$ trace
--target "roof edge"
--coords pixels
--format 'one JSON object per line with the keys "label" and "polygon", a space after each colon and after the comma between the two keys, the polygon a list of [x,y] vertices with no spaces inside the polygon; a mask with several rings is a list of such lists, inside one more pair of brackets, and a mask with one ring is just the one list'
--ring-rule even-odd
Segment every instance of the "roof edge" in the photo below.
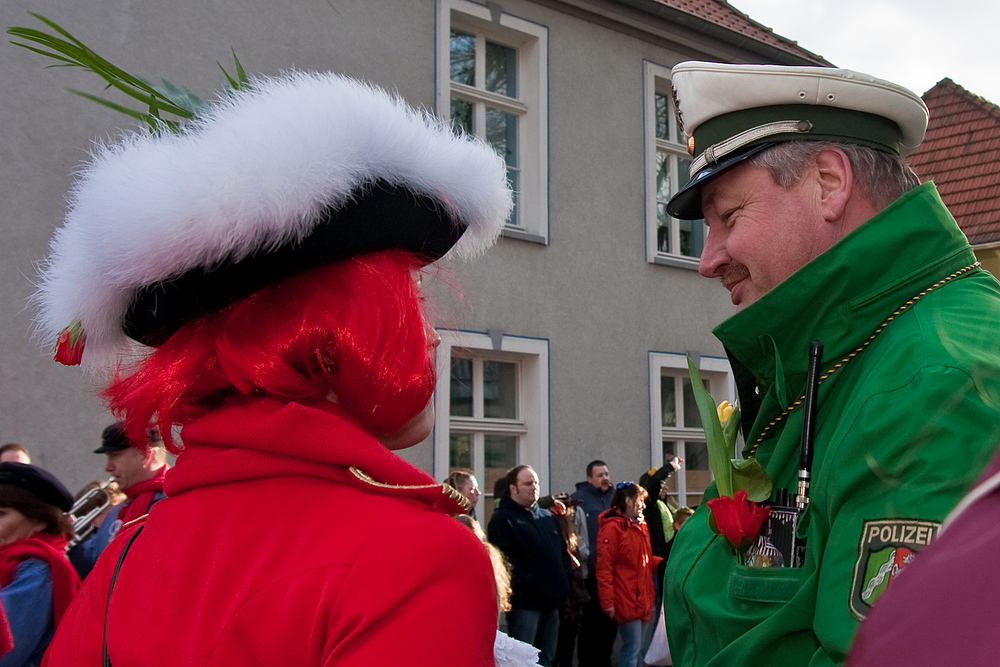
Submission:
{"label": "roof edge", "polygon": [[671,21],[671,22],[707,35],[734,46],[756,52],[777,64],[790,65],[803,65],[834,66],[831,62],[799,45],[795,42],[776,33],[726,2],[726,6],[759,27],[770,32],[780,39],[788,42],[812,57],[811,59],[763,42],[751,37],[724,27],[690,13],[663,4],[654,0],[615,0],[618,2],[648,14]]}

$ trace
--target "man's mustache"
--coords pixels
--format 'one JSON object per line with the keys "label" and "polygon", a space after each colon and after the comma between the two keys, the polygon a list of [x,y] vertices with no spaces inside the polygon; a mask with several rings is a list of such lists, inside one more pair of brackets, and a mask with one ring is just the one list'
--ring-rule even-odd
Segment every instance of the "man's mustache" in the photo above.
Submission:
{"label": "man's mustache", "polygon": [[723,268],[719,277],[723,286],[728,289],[736,283],[749,277],[750,273],[746,266],[738,263],[730,263]]}

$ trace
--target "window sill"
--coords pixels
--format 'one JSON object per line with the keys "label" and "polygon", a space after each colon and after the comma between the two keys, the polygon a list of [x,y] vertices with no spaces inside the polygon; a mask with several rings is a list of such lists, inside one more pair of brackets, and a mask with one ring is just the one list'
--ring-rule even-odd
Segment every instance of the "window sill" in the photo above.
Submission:
{"label": "window sill", "polygon": [[653,258],[652,263],[662,265],[693,270],[698,270],[699,259],[695,258],[680,256],[674,256],[658,255]]}
{"label": "window sill", "polygon": [[511,238],[548,246],[548,242],[546,237],[509,227],[504,227],[502,231],[502,236],[506,238]]}

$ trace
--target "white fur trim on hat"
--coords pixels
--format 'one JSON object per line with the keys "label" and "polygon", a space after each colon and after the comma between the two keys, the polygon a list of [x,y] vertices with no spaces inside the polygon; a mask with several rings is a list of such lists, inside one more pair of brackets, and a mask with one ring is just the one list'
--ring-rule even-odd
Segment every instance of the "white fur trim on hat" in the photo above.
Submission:
{"label": "white fur trim on hat", "polygon": [[182,134],[133,134],[113,145],[99,145],[71,192],[65,225],[56,231],[34,300],[38,303],[37,331],[43,345],[52,346],[63,329],[78,319],[87,337],[83,364],[94,369],[116,359],[134,345],[122,332],[123,315],[141,287],[172,279],[196,267],[213,267],[228,259],[241,259],[307,236],[323,210],[346,203],[358,187],[380,179],[435,199],[469,227],[452,252],[462,257],[472,257],[494,243],[511,210],[512,198],[502,158],[480,139],[458,135],[428,113],[418,111],[380,88],[338,75],[298,72],[252,81],[251,89],[224,96]]}

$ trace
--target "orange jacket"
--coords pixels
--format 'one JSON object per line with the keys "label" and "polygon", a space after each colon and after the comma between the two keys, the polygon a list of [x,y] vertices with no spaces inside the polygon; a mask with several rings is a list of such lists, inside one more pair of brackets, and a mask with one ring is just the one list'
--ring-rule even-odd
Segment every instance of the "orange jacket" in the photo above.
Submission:
{"label": "orange jacket", "polygon": [[596,571],[598,591],[602,609],[614,608],[614,620],[619,624],[635,620],[648,620],[651,615],[655,597],[652,576],[662,558],[653,555],[646,524],[628,519],[613,508],[601,513],[596,546],[597,550]]}

